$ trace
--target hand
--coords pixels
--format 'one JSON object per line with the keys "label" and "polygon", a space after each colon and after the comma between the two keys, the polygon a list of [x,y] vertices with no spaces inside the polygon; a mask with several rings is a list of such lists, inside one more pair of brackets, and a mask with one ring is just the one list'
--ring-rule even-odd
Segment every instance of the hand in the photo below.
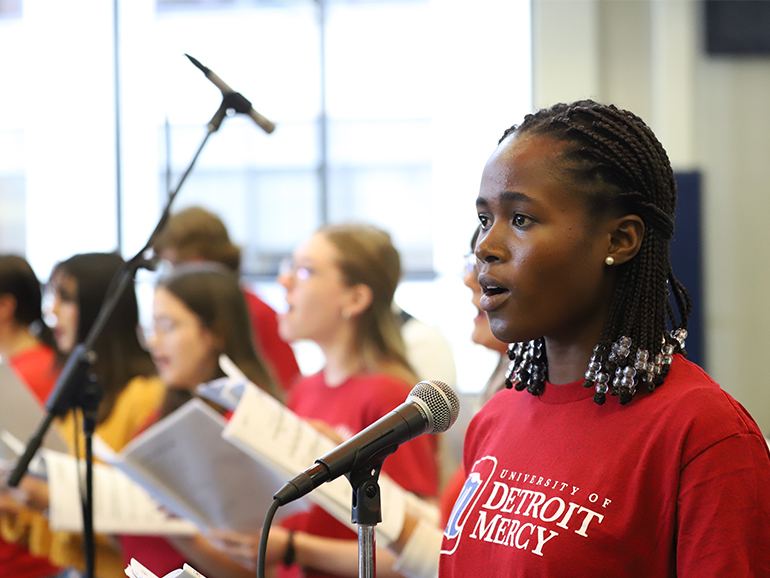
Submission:
{"label": "hand", "polygon": [[49,490],[47,481],[41,479],[31,475],[27,475],[22,478],[18,488],[23,498],[24,504],[30,508],[43,512],[47,510],[49,506]]}
{"label": "hand", "polygon": [[25,508],[24,504],[19,495],[20,490],[17,488],[4,488],[0,493],[0,514],[16,515]]}
{"label": "hand", "polygon": [[[208,541],[219,550],[229,555],[245,565],[256,566],[261,538],[261,533],[251,534],[220,530],[212,530],[207,535]],[[273,526],[270,531],[265,558],[265,566],[275,565],[282,561],[288,545],[289,532],[281,526]]]}
{"label": "hand", "polygon": [[49,504],[48,497],[48,484],[43,480],[27,475],[21,481],[17,488],[4,486],[0,494],[0,512],[8,514],[16,514],[26,508],[31,508],[38,511],[43,512],[47,510]]}

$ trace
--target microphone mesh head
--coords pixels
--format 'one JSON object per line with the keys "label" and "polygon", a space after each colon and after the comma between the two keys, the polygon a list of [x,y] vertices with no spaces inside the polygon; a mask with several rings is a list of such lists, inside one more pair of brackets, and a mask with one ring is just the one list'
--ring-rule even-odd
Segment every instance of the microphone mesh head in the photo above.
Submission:
{"label": "microphone mesh head", "polygon": [[446,431],[453,425],[457,418],[459,413],[459,400],[456,394],[446,383],[436,380],[418,382],[410,393],[409,397],[417,398],[423,401],[427,406],[433,418],[433,428],[429,433],[440,433]]}

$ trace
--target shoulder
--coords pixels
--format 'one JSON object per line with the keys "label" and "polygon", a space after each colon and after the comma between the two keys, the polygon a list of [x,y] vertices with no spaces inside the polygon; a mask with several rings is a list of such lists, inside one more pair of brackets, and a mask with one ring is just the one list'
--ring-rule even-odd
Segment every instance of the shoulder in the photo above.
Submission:
{"label": "shoulder", "polygon": [[413,385],[397,377],[383,374],[367,374],[354,377],[347,385],[347,395],[353,404],[359,407],[365,422],[370,423],[378,419],[405,401]]}
{"label": "shoulder", "polygon": [[655,423],[665,424],[667,435],[680,443],[684,452],[682,457],[685,463],[716,444],[735,436],[764,440],[759,427],[745,408],[699,367],[678,355],[663,385],[645,399],[643,406],[649,406],[651,427],[659,427]]}
{"label": "shoulder", "polygon": [[575,387],[575,398],[568,403],[552,404],[544,403],[537,397],[510,389],[501,390],[481,409],[471,422],[466,438],[466,447],[481,444],[502,442],[512,435],[530,435],[534,427],[542,435],[561,435],[565,431],[588,431],[623,432],[624,439],[636,438],[648,448],[656,448],[678,458],[683,466],[710,448],[733,437],[742,437],[753,445],[756,439],[764,440],[759,428],[745,408],[699,367],[677,354],[664,384],[651,393],[640,388],[631,403],[621,407],[616,397],[610,397],[604,405],[598,406],[591,400],[591,392],[583,393],[583,387]]}
{"label": "shoulder", "polygon": [[658,407],[657,412],[665,412],[670,420],[684,424],[703,425],[714,431],[715,435],[726,435],[730,433],[758,433],[758,429],[753,419],[744,407],[698,366],[677,355],[663,386],[658,389],[646,398],[647,404]]}
{"label": "shoulder", "polygon": [[44,403],[54,386],[58,373],[56,354],[53,349],[41,343],[9,359],[10,365],[34,393],[40,402]]}
{"label": "shoulder", "polygon": [[156,411],[161,405],[165,395],[166,389],[160,378],[153,376],[138,376],[131,379],[118,396],[116,400],[107,422],[113,423],[121,423],[128,422],[138,425],[142,425],[150,415]]}
{"label": "shoulder", "polygon": [[120,393],[108,418],[97,427],[97,432],[114,450],[118,451],[136,435],[142,428],[146,427],[152,416],[156,415],[165,395],[165,387],[159,378],[154,376],[149,377],[137,376],[130,381]]}
{"label": "shoulder", "polygon": [[28,374],[39,375],[47,373],[54,373],[56,370],[56,353],[52,348],[42,343],[37,344],[37,345],[9,358],[10,365],[24,378]]}
{"label": "shoulder", "polygon": [[25,350],[21,353],[10,358],[11,364],[22,363],[26,362],[27,363],[51,363],[55,361],[56,354],[52,348],[43,343],[38,343],[35,345]]}
{"label": "shoulder", "polygon": [[365,390],[367,394],[378,393],[387,396],[392,396],[400,398],[403,400],[410,391],[413,385],[400,377],[386,374],[365,374],[351,378],[351,384],[360,390]]}
{"label": "shoulder", "polygon": [[155,376],[136,376],[130,380],[118,398],[125,402],[130,400],[145,401],[161,400],[165,394],[165,387],[159,377]]}

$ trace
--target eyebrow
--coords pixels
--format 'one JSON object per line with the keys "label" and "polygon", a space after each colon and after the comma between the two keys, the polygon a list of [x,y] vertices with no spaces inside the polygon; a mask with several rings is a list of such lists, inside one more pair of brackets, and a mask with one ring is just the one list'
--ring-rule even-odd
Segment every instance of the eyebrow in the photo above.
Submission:
{"label": "eyebrow", "polygon": [[[503,191],[499,196],[501,202],[510,202],[514,201],[525,202],[534,202],[532,198],[522,192],[510,191]],[[479,196],[476,201],[476,207],[488,207],[489,204],[487,200]]]}

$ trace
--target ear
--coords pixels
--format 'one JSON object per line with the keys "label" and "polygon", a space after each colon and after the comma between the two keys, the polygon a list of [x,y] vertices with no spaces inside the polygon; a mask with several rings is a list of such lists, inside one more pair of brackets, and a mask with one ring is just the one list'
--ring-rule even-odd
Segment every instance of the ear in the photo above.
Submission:
{"label": "ear", "polygon": [[343,315],[350,317],[356,317],[368,309],[372,303],[373,299],[373,294],[372,290],[369,286],[362,283],[359,283],[349,288],[350,294],[350,298],[349,302],[343,311]]}
{"label": "ear", "polygon": [[614,259],[614,264],[618,265],[629,261],[634,258],[640,250],[645,231],[645,226],[643,221],[638,215],[632,214],[628,214],[613,220],[611,224],[610,243],[608,250],[607,257]]}

